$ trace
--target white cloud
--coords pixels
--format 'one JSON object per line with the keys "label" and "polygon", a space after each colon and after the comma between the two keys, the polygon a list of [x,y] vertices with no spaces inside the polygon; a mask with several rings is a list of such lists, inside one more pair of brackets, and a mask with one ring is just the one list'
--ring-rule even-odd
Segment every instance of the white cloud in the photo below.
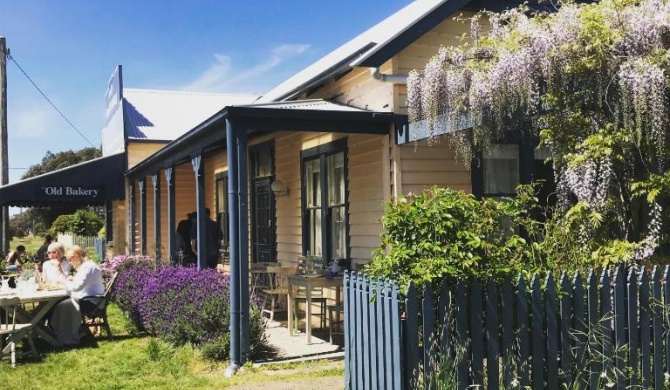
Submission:
{"label": "white cloud", "polygon": [[288,44],[278,46],[272,49],[266,59],[257,64],[251,66],[244,69],[235,69],[233,60],[230,56],[221,54],[214,54],[215,62],[199,76],[195,80],[180,88],[182,90],[190,91],[213,92],[247,92],[259,87],[268,87],[261,82],[264,76],[270,75],[272,70],[283,64],[290,59],[306,52],[311,46],[307,44]]}

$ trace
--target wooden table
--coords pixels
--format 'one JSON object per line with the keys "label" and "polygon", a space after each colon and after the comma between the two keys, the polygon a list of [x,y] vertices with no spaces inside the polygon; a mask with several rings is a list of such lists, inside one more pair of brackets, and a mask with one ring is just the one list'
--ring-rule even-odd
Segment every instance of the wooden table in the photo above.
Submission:
{"label": "wooden table", "polygon": [[314,277],[309,277],[301,275],[292,275],[288,277],[288,321],[289,335],[293,335],[294,331],[293,316],[295,294],[294,287],[301,286],[305,288],[306,294],[306,306],[305,317],[307,340],[308,345],[312,343],[312,328],[311,319],[312,313],[311,309],[312,303],[312,290],[315,288],[336,288],[336,303],[340,303],[340,296],[344,278],[340,276],[329,279],[324,276]]}
{"label": "wooden table", "polygon": [[[32,326],[26,329],[26,332],[30,331],[39,336],[44,340],[53,346],[57,347],[61,345],[56,339],[51,331],[42,325],[44,316],[59,302],[64,298],[68,297],[67,292],[63,289],[51,291],[20,291],[14,290],[10,297],[14,296],[18,296],[22,305],[30,303],[39,303],[35,311],[29,312],[22,308],[17,308],[17,317],[22,323],[30,322]],[[18,341],[25,336],[25,332],[9,335],[14,341]],[[8,353],[11,343],[7,343],[7,345],[2,352]]]}

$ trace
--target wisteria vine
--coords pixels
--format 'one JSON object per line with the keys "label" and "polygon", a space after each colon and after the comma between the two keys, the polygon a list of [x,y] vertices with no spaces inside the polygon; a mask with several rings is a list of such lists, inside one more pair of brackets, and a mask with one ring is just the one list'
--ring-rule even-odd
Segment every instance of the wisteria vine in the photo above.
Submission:
{"label": "wisteria vine", "polygon": [[[456,135],[455,151],[467,164],[476,151],[499,139],[505,131],[529,131],[550,148],[562,204],[568,204],[574,198],[599,212],[609,215],[611,223],[620,225],[621,238],[640,242],[639,258],[648,257],[659,243],[662,230],[662,206],[656,200],[658,196],[648,196],[648,206],[641,206],[631,187],[648,180],[651,174],[666,177],[670,60],[670,2],[658,0],[605,0],[595,4],[561,3],[555,12],[536,14],[523,7],[498,13],[482,12],[471,20],[471,35],[468,43],[458,47],[442,48],[423,70],[411,72],[408,79],[408,102],[410,122],[425,121],[430,135],[442,134],[462,117],[467,117],[472,125],[470,136]],[[646,207],[648,216],[639,222],[644,228],[634,227],[633,216]],[[667,194],[668,189],[663,186],[652,190]]]}

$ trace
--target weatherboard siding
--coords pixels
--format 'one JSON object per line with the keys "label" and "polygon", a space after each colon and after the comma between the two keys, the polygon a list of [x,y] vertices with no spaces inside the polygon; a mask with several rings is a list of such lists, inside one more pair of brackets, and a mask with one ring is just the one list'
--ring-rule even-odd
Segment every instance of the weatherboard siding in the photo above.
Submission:
{"label": "weatherboard siding", "polygon": [[[393,107],[393,84],[379,81],[374,79],[371,75],[369,68],[354,68],[353,70],[336,80],[332,80],[327,82],[315,92],[306,97],[309,98],[321,98],[359,108],[373,111],[390,112]],[[391,62],[389,61],[380,68],[382,72],[387,73],[391,72]]]}
{"label": "weatherboard siding", "polygon": [[166,146],[165,142],[158,143],[146,142],[128,142],[127,148],[128,164],[128,169],[133,167],[152,155],[159,150]]}

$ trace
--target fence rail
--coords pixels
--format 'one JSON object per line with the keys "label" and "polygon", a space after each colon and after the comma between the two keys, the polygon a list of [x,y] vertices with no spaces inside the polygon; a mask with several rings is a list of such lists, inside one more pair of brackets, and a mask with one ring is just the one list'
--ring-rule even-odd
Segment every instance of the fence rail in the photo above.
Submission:
{"label": "fence rail", "polygon": [[399,297],[398,284],[353,273],[345,275],[345,380],[348,389],[391,389],[434,388],[438,379],[442,383],[453,381],[451,388],[463,389],[474,387],[491,389],[510,388],[557,389],[566,387],[595,389],[611,386],[615,388],[664,388],[666,373],[670,373],[670,282],[670,268],[666,267],[663,273],[655,266],[653,270],[616,268],[597,275],[592,271],[587,276],[562,274],[557,282],[551,274],[542,280],[535,276],[529,282],[522,277],[497,284],[490,280],[486,285],[468,284],[461,281],[451,286],[444,281],[435,293],[429,288],[419,291],[411,284],[404,297]]}

